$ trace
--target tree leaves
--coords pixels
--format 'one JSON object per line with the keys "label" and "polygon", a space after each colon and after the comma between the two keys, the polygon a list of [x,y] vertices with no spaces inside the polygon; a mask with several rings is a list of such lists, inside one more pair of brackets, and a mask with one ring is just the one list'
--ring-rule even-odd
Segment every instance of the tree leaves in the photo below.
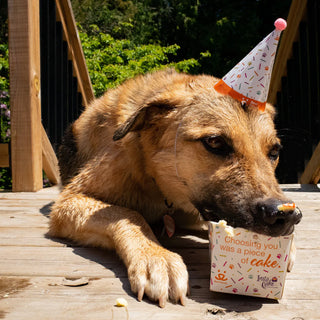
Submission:
{"label": "tree leaves", "polygon": [[176,62],[174,60],[180,47],[176,44],[169,46],[163,46],[156,44],[138,45],[128,39],[116,40],[109,34],[102,33],[97,26],[92,26],[92,31],[90,36],[84,30],[80,31],[80,36],[90,76],[96,96],[100,96],[109,88],[115,87],[127,79],[133,77],[138,74],[142,74],[151,71],[171,67],[176,68],[178,71],[191,72],[201,65],[196,59],[187,59]]}

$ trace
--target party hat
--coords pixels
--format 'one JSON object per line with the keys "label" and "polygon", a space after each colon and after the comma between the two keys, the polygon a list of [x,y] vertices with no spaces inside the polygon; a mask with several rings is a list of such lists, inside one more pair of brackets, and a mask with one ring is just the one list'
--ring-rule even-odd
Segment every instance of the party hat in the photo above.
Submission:
{"label": "party hat", "polygon": [[242,60],[230,71],[214,86],[215,90],[222,94],[227,94],[237,100],[246,104],[255,106],[264,111],[267,99],[273,66],[281,31],[285,29],[287,24],[284,19],[278,18],[274,24],[276,29],[265,38]]}

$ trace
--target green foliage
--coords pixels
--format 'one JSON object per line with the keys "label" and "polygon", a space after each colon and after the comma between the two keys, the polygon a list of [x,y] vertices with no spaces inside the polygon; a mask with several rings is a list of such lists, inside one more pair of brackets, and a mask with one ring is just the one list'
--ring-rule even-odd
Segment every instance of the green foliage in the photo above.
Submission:
{"label": "green foliage", "polygon": [[10,111],[9,102],[10,102],[8,93],[9,89],[9,73],[8,50],[8,44],[0,44],[0,143],[5,143],[10,141]]}
{"label": "green foliage", "polygon": [[0,168],[0,190],[8,190],[12,189],[12,185],[11,172],[10,168]]}
{"label": "green foliage", "polygon": [[116,40],[111,35],[103,33],[99,30],[97,26],[92,26],[91,36],[80,30],[80,37],[91,79],[96,96],[100,96],[109,88],[115,87],[127,79],[133,77],[138,74],[142,74],[147,72],[164,68],[172,67],[179,71],[188,72],[194,72],[201,64],[195,59],[188,59],[175,62],[174,59],[179,49],[179,45],[173,45],[165,47],[156,44],[138,45],[129,40]]}
{"label": "green foliage", "polygon": [[[8,49],[8,45],[6,39],[0,39],[6,43],[0,44],[0,143],[9,143],[11,135],[10,126],[10,101],[8,91],[9,93],[9,68]],[[0,168],[0,190],[6,189],[11,189],[12,187],[11,172],[10,168]]]}
{"label": "green foliage", "polygon": [[196,0],[72,0],[73,7],[76,19],[83,27],[85,32],[91,35],[90,25],[96,24],[103,33],[108,33],[115,39],[128,39],[136,45],[149,44],[158,44],[165,47],[176,44],[181,48],[176,55],[176,61],[187,59],[200,56],[201,52],[210,52],[210,57],[203,57],[197,71],[222,77],[234,65],[239,61],[265,36],[272,30],[274,20],[279,17],[286,17],[290,6],[291,0]]}
{"label": "green foliage", "polygon": [[7,89],[9,85],[8,81],[9,75],[9,67],[8,48],[8,44],[6,43],[2,43],[4,44],[0,44],[0,89]]}
{"label": "green foliage", "polygon": [[10,115],[11,117],[9,106],[9,97],[6,91],[1,91],[0,89],[0,143],[6,143],[10,141],[11,132],[10,131]]}
{"label": "green foliage", "polygon": [[102,33],[107,33],[119,39],[124,38],[129,38],[132,34],[133,25],[132,22],[138,10],[132,1],[128,0],[72,0],[72,5],[75,16],[78,23],[83,26],[85,32],[91,35],[91,32],[94,32],[91,27],[93,25],[98,25]]}
{"label": "green foliage", "polygon": [[7,43],[8,31],[8,1],[0,1],[0,44],[5,43]]}

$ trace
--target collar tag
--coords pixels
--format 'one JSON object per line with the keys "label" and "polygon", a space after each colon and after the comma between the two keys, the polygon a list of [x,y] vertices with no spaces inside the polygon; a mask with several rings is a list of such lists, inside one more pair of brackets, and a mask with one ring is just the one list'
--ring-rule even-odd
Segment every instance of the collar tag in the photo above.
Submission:
{"label": "collar tag", "polygon": [[175,222],[171,215],[166,214],[165,216],[164,214],[163,220],[165,229],[168,236],[170,238],[174,235],[175,231]]}

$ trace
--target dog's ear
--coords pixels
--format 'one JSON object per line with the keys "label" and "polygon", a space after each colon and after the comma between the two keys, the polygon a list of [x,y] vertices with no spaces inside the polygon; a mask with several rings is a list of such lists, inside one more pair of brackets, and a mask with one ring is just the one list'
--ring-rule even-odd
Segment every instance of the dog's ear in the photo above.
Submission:
{"label": "dog's ear", "polygon": [[167,100],[163,100],[159,99],[159,100],[151,102],[140,108],[136,111],[122,124],[118,128],[114,133],[113,140],[116,141],[121,139],[126,136],[126,134],[132,131],[137,131],[141,129],[146,126],[147,121],[152,114],[157,114],[166,113],[175,108],[174,103]]}

